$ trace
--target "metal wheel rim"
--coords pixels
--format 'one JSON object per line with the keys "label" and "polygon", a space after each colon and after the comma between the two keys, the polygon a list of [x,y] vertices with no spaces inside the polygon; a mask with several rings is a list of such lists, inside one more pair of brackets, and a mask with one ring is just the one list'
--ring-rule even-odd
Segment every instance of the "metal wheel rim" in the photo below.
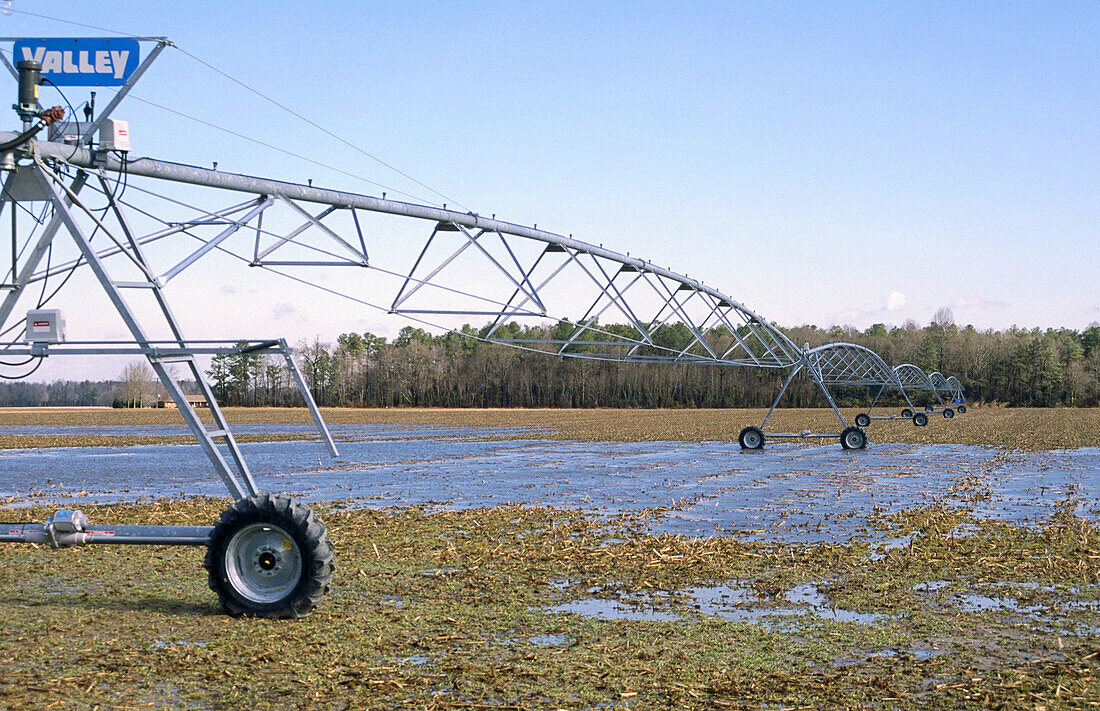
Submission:
{"label": "metal wheel rim", "polygon": [[747,448],[752,449],[758,449],[763,436],[754,431],[746,433],[743,437],[744,442]]}
{"label": "metal wheel rim", "polygon": [[244,598],[260,604],[277,602],[294,588],[301,576],[302,566],[301,555],[298,545],[286,531],[277,525],[266,523],[255,523],[241,528],[228,542],[225,552],[225,565],[227,576],[234,589]]}
{"label": "metal wheel rim", "polygon": [[859,449],[863,441],[863,437],[858,432],[852,431],[845,434],[845,442],[850,449]]}
{"label": "metal wheel rim", "polygon": [[856,419],[856,424],[861,427],[870,425],[870,416],[859,415]]}

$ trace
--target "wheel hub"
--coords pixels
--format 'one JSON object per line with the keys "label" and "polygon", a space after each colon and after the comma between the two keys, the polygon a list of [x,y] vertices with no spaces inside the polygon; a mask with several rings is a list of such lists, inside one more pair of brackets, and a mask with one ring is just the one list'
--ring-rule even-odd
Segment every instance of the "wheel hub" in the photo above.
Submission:
{"label": "wheel hub", "polygon": [[228,613],[235,616],[244,614],[268,618],[293,618],[305,616],[316,606],[328,591],[333,572],[332,549],[324,524],[307,508],[282,495],[263,493],[239,500],[226,511],[210,533],[204,565],[209,574],[209,584]]}
{"label": "wheel hub", "polygon": [[279,566],[280,559],[277,553],[268,546],[258,550],[254,556],[254,563],[259,569],[262,574],[270,575],[276,573]]}
{"label": "wheel hub", "polygon": [[244,527],[231,538],[225,550],[226,573],[234,587],[242,596],[254,602],[263,604],[272,603],[280,599],[297,584],[302,574],[302,557],[298,546],[283,527],[273,524],[255,523]]}

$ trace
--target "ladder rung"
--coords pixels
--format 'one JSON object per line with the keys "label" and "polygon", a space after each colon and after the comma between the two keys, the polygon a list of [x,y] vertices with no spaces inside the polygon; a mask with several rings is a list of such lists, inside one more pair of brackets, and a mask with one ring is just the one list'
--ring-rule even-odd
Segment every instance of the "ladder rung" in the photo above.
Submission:
{"label": "ladder rung", "polygon": [[157,288],[157,285],[151,282],[112,282],[116,288],[124,288],[139,289],[137,288],[153,289]]}
{"label": "ladder rung", "polygon": [[193,355],[157,355],[153,354],[148,356],[150,360],[160,363],[168,363],[189,362],[193,361]]}

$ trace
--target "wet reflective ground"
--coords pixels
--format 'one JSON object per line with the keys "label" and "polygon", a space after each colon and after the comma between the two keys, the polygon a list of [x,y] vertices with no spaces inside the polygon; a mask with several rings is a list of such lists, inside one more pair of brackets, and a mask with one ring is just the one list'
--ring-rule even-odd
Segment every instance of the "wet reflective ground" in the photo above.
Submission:
{"label": "wet reflective ground", "polygon": [[[734,531],[747,538],[812,541],[871,537],[867,519],[940,501],[967,506],[975,517],[1038,522],[1061,508],[1093,521],[1100,520],[1100,448],[1036,452],[1021,452],[957,445],[871,444],[866,451],[845,452],[836,444],[769,443],[763,451],[742,452],[737,444],[713,442],[604,443],[505,439],[516,430],[406,425],[337,425],[331,428],[342,453],[334,460],[317,441],[253,442],[240,446],[262,489],[290,492],[307,500],[349,500],[361,507],[420,505],[461,508],[517,503],[577,509],[607,515],[664,507],[664,515],[652,519],[652,531],[704,536]],[[112,502],[168,497],[223,495],[227,492],[196,445],[147,445],[143,446],[0,450],[0,496],[13,497],[8,504]],[[170,437],[188,433],[184,426],[112,428],[50,427],[3,427],[0,434],[83,433]],[[305,425],[238,425],[237,434],[309,434],[313,429]],[[906,541],[883,540],[880,546],[905,545]]]}
{"label": "wet reflective ground", "polygon": [[[719,707],[1082,708],[1099,696],[1100,594],[1096,524],[1100,519],[1100,448],[1030,452],[994,447],[873,442],[865,452],[844,452],[835,441],[772,443],[754,453],[729,443],[560,441],[537,429],[399,425],[335,425],[342,456],[332,459],[307,426],[236,426],[237,432],[266,439],[241,445],[263,488],[345,503],[321,512],[338,550],[338,574],[324,610],[305,625],[226,623],[205,583],[201,549],[108,546],[57,552],[42,546],[3,545],[0,611],[9,629],[0,638],[0,697],[26,700],[15,707],[45,708],[61,697],[90,708],[136,697],[219,704],[241,689],[251,696],[233,707],[300,706],[303,688],[337,704],[440,706],[620,708],[714,708]],[[184,427],[140,427],[0,427],[10,442],[41,434],[143,443],[138,446],[0,450],[0,507],[152,500],[151,504],[92,512],[93,521],[152,521],[210,525],[226,501],[204,498],[164,504],[164,498],[226,495],[198,446],[177,444]],[[8,511],[0,518],[44,520],[42,510]],[[57,629],[75,654],[56,656]]]}

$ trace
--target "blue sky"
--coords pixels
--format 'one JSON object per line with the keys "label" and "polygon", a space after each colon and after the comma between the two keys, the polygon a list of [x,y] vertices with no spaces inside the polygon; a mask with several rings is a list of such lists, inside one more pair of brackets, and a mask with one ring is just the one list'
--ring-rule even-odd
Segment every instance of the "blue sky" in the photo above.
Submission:
{"label": "blue sky", "polygon": [[[14,14],[0,17],[5,36],[110,35],[23,14],[38,13],[137,35],[164,35],[184,49],[431,187],[435,194],[272,106],[178,51],[166,51],[134,91],[136,96],[302,153],[399,192],[565,233],[646,258],[714,285],[780,325],[928,322],[939,307],[951,306],[957,322],[983,328],[1084,326],[1099,320],[1100,226],[1100,7],[1093,3],[874,2],[741,3],[285,2],[177,3],[13,0]],[[382,189],[250,144],[133,100],[115,114],[130,120],[136,154],[279,178],[378,194]],[[291,339],[356,330],[395,331],[402,323],[335,310],[321,315],[294,299],[242,312]],[[211,293],[236,301],[252,289],[245,274],[213,274]],[[200,306],[182,307],[181,316],[203,326]]]}

